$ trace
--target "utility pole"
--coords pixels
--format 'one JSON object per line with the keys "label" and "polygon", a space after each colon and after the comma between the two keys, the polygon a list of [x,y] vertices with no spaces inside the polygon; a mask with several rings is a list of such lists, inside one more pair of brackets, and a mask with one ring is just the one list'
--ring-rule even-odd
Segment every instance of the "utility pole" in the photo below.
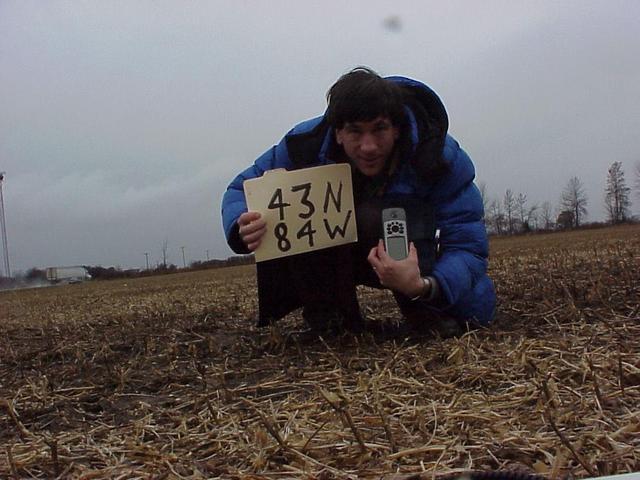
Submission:
{"label": "utility pole", "polygon": [[207,248],[206,253],[206,258],[208,262],[210,260],[209,255],[209,251]]}
{"label": "utility pole", "polygon": [[181,248],[182,252],[183,262],[183,267],[186,268],[185,250],[185,246],[182,246]]}
{"label": "utility pole", "polygon": [[149,270],[149,252],[145,252],[144,255],[145,255],[146,263],[146,270]]}
{"label": "utility pole", "polygon": [[2,235],[3,247],[3,252],[4,268],[7,278],[11,278],[8,249],[8,245],[6,227],[4,206],[3,193],[2,187],[5,176],[5,172],[0,172],[0,226]]}

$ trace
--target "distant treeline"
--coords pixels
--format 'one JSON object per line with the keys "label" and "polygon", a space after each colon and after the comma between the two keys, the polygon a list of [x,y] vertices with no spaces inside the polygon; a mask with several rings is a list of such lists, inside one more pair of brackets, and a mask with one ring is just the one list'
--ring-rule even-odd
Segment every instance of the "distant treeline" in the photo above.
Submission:
{"label": "distant treeline", "polygon": [[[571,230],[586,230],[601,229],[611,227],[611,223],[597,221],[584,223],[577,227],[571,226],[571,224],[555,223],[549,228],[538,227],[535,229],[531,228],[527,223],[523,224],[518,224],[518,229],[511,234],[507,231],[503,230],[499,232],[495,229],[487,225],[487,220],[484,221],[487,228],[488,237],[518,236],[525,235],[539,234],[560,233]],[[632,218],[614,225],[632,225],[640,223],[636,218]]]}
{"label": "distant treeline", "polygon": [[[255,261],[253,255],[241,255],[239,256],[233,256],[223,260],[214,259],[214,260],[192,262],[187,268],[180,268],[173,264],[161,264],[151,269],[123,269],[119,267],[88,266],[84,266],[92,280],[107,280],[123,278],[132,278],[175,273],[253,264]],[[22,274],[9,278],[0,276],[0,289],[16,288],[48,284],[46,277],[46,270],[33,267]]]}
{"label": "distant treeline", "polygon": [[[506,190],[503,196],[490,198],[486,183],[480,181],[478,188],[482,199],[485,215],[485,224],[489,233],[499,235],[510,235],[543,231],[563,230],[587,226],[585,220],[588,214],[589,201],[584,187],[578,176],[569,179],[561,195],[559,203],[555,208],[549,200],[541,204],[529,204],[526,193],[517,193],[510,189]],[[605,189],[603,198],[607,216],[607,224],[613,225],[637,222],[631,211],[632,198],[632,188],[627,185],[622,162],[616,161],[611,164],[607,172]],[[636,195],[640,200],[640,160],[635,165],[635,185]]]}
{"label": "distant treeline", "polygon": [[216,259],[205,261],[197,261],[190,263],[188,267],[184,268],[179,267],[174,264],[160,264],[151,269],[128,269],[124,270],[117,267],[86,266],[88,272],[92,279],[97,280],[105,280],[123,278],[132,278],[192,271],[253,264],[255,260],[253,255],[241,255],[239,256],[233,256],[223,260]]}

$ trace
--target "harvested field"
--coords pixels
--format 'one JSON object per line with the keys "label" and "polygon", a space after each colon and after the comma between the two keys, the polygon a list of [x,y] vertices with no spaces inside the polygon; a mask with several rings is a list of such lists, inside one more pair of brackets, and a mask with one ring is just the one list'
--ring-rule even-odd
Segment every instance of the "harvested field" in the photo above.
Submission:
{"label": "harvested field", "polygon": [[[429,478],[469,470],[509,470],[541,474],[547,478],[584,477],[640,471],[640,226],[492,240],[491,272],[501,300],[497,319],[490,329],[472,331],[459,338],[442,340],[423,336],[349,336],[315,339],[304,333],[299,314],[294,313],[271,329],[256,330],[253,319],[257,306],[253,267],[246,267],[0,293],[0,478],[189,478],[271,479],[286,478]],[[363,288],[360,293],[368,318],[380,322],[397,322],[399,313],[390,294]]]}

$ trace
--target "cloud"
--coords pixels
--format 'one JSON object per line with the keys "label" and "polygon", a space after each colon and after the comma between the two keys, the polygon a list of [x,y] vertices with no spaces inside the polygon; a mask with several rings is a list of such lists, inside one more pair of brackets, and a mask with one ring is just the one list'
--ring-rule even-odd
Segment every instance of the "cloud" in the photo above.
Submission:
{"label": "cloud", "polygon": [[[219,202],[228,182],[296,123],[321,113],[325,107],[324,93],[337,77],[356,65],[368,65],[384,74],[404,74],[427,82],[441,95],[450,113],[451,130],[475,161],[480,179],[486,182],[491,195],[501,196],[507,187],[527,194],[532,202],[556,201],[569,176],[579,175],[589,193],[591,219],[600,217],[606,168],[616,159],[629,168],[637,156],[640,69],[637,30],[640,3],[631,0],[540,2],[469,1],[389,3],[381,0],[347,2],[335,11],[322,3],[275,0],[271,2],[126,2],[28,1],[0,3],[0,170],[7,170],[5,195],[10,253],[19,269],[34,265],[91,263],[143,265],[145,250],[156,256],[165,237],[173,250],[183,245],[193,258],[203,258],[206,250],[218,258],[230,255],[220,228]],[[401,19],[401,28],[392,35],[380,25],[392,16]]]}
{"label": "cloud", "polygon": [[8,228],[12,260],[21,270],[34,265],[69,264],[141,265],[141,252],[152,251],[157,261],[159,248],[164,239],[168,237],[172,249],[187,245],[192,259],[203,259],[205,250],[211,250],[211,257],[224,258],[231,254],[223,239],[220,217],[220,196],[228,181],[217,167],[209,166],[189,176],[168,177],[159,183],[138,188],[122,181],[116,175],[101,171],[86,175],[73,174],[55,178],[25,176],[12,179],[6,198]]}

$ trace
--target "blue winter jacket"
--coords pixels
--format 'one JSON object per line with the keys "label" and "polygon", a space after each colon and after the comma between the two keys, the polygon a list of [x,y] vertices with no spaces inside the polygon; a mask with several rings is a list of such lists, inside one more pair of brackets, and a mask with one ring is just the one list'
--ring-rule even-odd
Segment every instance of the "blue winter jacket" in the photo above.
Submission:
{"label": "blue winter jacket", "polygon": [[[445,304],[444,311],[454,316],[486,325],[493,319],[496,300],[493,284],[487,275],[488,242],[483,219],[483,205],[479,191],[474,184],[475,170],[469,157],[454,138],[447,134],[448,120],[445,109],[437,95],[425,84],[403,77],[388,77],[405,88],[407,100],[408,132],[410,147],[387,185],[384,195],[411,195],[433,204],[436,216],[436,226],[440,231],[441,253],[433,267],[431,274],[439,283]],[[241,173],[232,181],[224,195],[222,205],[223,226],[228,243],[236,253],[248,253],[238,234],[237,218],[247,209],[242,183],[247,179],[259,177],[266,171],[278,168],[292,169],[334,163],[328,156],[335,134],[322,116],[303,122],[296,126],[276,145],[260,156],[253,165]]]}

